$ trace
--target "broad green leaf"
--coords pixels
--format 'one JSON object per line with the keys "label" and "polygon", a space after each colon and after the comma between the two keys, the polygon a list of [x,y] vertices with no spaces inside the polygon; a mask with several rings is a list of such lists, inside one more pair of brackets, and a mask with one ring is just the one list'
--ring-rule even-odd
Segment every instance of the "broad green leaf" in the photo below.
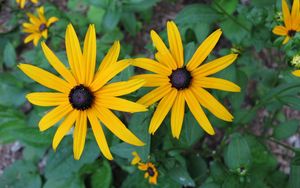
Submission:
{"label": "broad green leaf", "polygon": [[239,2],[238,0],[214,0],[212,3],[212,5],[215,9],[221,13],[225,12],[224,11],[229,14],[232,14],[236,9]]}
{"label": "broad green leaf", "polygon": [[206,162],[201,156],[198,152],[197,154],[193,154],[188,156],[186,159],[188,170],[191,176],[196,183],[201,183],[204,181],[208,174],[208,170]]}
{"label": "broad green leaf", "polygon": [[95,25],[96,32],[97,32],[101,31],[101,27],[105,12],[105,9],[93,6],[90,6],[90,7],[87,13],[87,17],[90,23],[96,24]]}
{"label": "broad green leaf", "polygon": [[136,18],[134,13],[130,12],[123,12],[121,19],[123,25],[126,30],[129,34],[131,36],[135,36],[138,31],[139,27],[138,29],[138,22]]}
{"label": "broad green leaf", "polygon": [[112,171],[109,163],[105,160],[104,160],[102,165],[101,166],[101,167],[96,170],[91,177],[91,187],[94,188],[99,188],[97,187],[105,188],[109,188],[112,182]]}
{"label": "broad green leaf", "polygon": [[119,21],[121,17],[121,12],[120,7],[115,7],[113,8],[107,9],[105,15],[104,14],[102,25],[105,31],[110,31],[114,30],[119,22]]}
{"label": "broad green leaf", "polygon": [[261,7],[270,7],[270,6],[274,5],[274,0],[251,0],[251,4],[254,6]]}
{"label": "broad green leaf", "polygon": [[4,63],[8,68],[12,68],[15,67],[16,63],[16,54],[14,46],[9,42],[7,42],[4,48],[3,55],[3,59]]}
{"label": "broad green leaf", "polygon": [[279,125],[275,127],[274,132],[274,137],[278,139],[285,139],[291,136],[296,133],[299,127],[299,121],[295,120],[289,120],[291,121],[284,122]]}
{"label": "broad green leaf", "polygon": [[237,133],[233,135],[232,136],[231,140],[225,151],[224,155],[224,159],[226,164],[231,171],[234,171],[242,175],[247,171],[251,163],[251,156],[250,149],[248,145],[247,140],[241,135]]}
{"label": "broad green leaf", "polygon": [[298,188],[300,185],[300,160],[299,153],[296,153],[296,155],[291,163],[290,176],[288,182],[288,186],[286,187],[291,188]]}
{"label": "broad green leaf", "polygon": [[85,186],[83,180],[81,180],[81,176],[80,178],[77,174],[72,174],[72,176],[65,178],[59,178],[59,177],[56,179],[48,179],[43,187],[44,188],[67,188],[65,187],[72,188],[85,188]]}
{"label": "broad green leaf", "polygon": [[210,163],[210,169],[211,175],[213,179],[216,183],[221,183],[226,179],[227,175],[227,174],[224,164],[221,163],[215,160]]}
{"label": "broad green leaf", "polygon": [[124,0],[122,1],[123,5],[122,5],[125,11],[135,12],[139,12],[144,11],[151,8],[152,7],[160,0]]}
{"label": "broad green leaf", "polygon": [[190,176],[186,169],[182,166],[176,165],[178,166],[172,167],[174,168],[169,169],[168,174],[173,180],[179,183],[183,186],[195,186],[195,182],[193,180]]}

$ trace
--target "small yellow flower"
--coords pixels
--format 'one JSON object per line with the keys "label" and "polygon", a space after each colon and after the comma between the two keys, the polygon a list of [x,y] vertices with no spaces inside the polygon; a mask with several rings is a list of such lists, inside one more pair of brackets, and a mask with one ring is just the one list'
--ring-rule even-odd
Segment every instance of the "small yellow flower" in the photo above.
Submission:
{"label": "small yellow flower", "polygon": [[286,1],[287,0],[282,0],[282,10],[283,14],[284,26],[277,26],[271,31],[275,34],[281,36],[285,36],[285,38],[283,42],[283,44],[286,44],[292,36],[293,37],[296,33],[296,32],[300,31],[300,24],[299,5],[299,0],[294,0],[293,3],[291,13],[290,12],[288,5]]}
{"label": "small yellow flower", "polygon": [[[17,2],[22,10],[25,6],[27,0],[16,0],[16,4]],[[30,0],[32,3],[37,4],[38,2],[38,0]]]}
{"label": "small yellow flower", "polygon": [[292,65],[297,68],[300,68],[300,55],[295,55],[292,60],[291,62],[291,66]]}
{"label": "small yellow flower", "polygon": [[100,67],[96,71],[96,35],[94,25],[90,25],[85,37],[83,51],[81,51],[81,47],[73,26],[69,24],[66,31],[66,52],[70,69],[65,66],[43,41],[41,45],[44,53],[47,59],[52,66],[63,78],[57,76],[38,67],[27,64],[20,64],[19,67],[24,73],[32,79],[48,88],[55,90],[55,92],[39,92],[31,93],[26,96],[31,103],[40,106],[56,106],[50,111],[40,120],[39,125],[40,130],[44,131],[61,121],[54,136],[52,146],[55,151],[63,138],[70,130],[74,125],[73,140],[74,159],[79,160],[84,148],[88,125],[87,120],[89,122],[97,143],[101,151],[106,158],[112,160],[113,158],[108,146],[101,123],[102,123],[113,133],[122,140],[130,144],[138,146],[145,144],[131,132],[118,118],[111,110],[115,110],[127,112],[138,112],[147,110],[144,105],[139,104],[120,98],[120,96],[128,94],[137,90],[145,83],[141,79],[112,83],[107,84],[112,78],[130,65],[130,60],[117,60],[120,52],[120,46],[119,41],[115,42],[102,61]]}
{"label": "small yellow flower", "polygon": [[142,171],[146,171],[144,177],[145,179],[149,178],[149,183],[152,184],[157,184],[158,172],[154,164],[150,162],[146,162],[148,163],[139,163],[138,168]]}
{"label": "small yellow flower", "polygon": [[207,37],[204,41],[198,48],[185,67],[184,62],[184,56],[182,43],[179,31],[174,22],[167,22],[167,29],[168,38],[170,50],[169,50],[155,31],[151,30],[151,38],[158,52],[155,55],[157,61],[146,58],[138,58],[132,63],[133,65],[155,73],[156,74],[144,74],[133,76],[134,79],[144,79],[146,82],[144,87],[158,87],[153,90],[138,100],[137,102],[144,105],[149,106],[160,100],[151,120],[149,128],[149,133],[154,134],[161,124],[170,110],[171,112],[171,126],[172,134],[175,138],[179,138],[183,123],[186,103],[194,117],[204,130],[211,135],[215,133],[213,128],[210,123],[201,106],[212,112],[217,117],[230,123],[233,119],[231,113],[210,93],[205,89],[216,89],[233,92],[240,92],[240,87],[229,81],[220,78],[210,77],[212,75],[224,69],[235,61],[237,54],[231,54],[221,57],[203,65],[201,65],[210,53],[218,41],[222,33],[220,28]]}
{"label": "small yellow flower", "polygon": [[28,43],[32,41],[33,41],[34,45],[36,46],[41,37],[47,39],[48,35],[48,29],[51,25],[52,24],[58,21],[58,18],[56,17],[51,17],[47,20],[44,15],[44,7],[41,7],[37,9],[38,15],[38,17],[30,13],[26,13],[29,18],[30,23],[23,23],[23,32],[28,33],[30,34],[24,39],[24,43]]}
{"label": "small yellow flower", "polygon": [[133,153],[132,151],[133,158],[131,162],[131,165],[135,165],[139,163],[141,160],[141,159],[137,152],[135,150]]}

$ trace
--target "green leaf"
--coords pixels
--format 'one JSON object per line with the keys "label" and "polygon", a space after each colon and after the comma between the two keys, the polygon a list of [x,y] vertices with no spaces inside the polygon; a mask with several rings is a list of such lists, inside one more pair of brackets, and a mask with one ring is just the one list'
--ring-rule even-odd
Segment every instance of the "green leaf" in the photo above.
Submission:
{"label": "green leaf", "polygon": [[237,133],[233,135],[232,136],[231,140],[225,151],[224,156],[225,163],[229,168],[231,171],[235,171],[241,175],[248,169],[251,163],[251,156],[250,149],[248,145],[247,141],[244,137]]}
{"label": "green leaf", "polygon": [[135,14],[131,12],[123,12],[121,20],[122,20],[122,23],[124,27],[129,34],[131,36],[135,36],[138,31],[138,23],[136,19]]}
{"label": "green leaf", "polygon": [[288,186],[286,187],[291,188],[298,188],[300,185],[300,158],[299,153],[296,153],[296,156],[294,157],[292,162],[291,163],[290,176],[288,182]]}
{"label": "green leaf", "polygon": [[107,9],[103,19],[102,25],[105,31],[110,31],[114,30],[119,22],[119,21],[121,17],[121,11],[120,7],[117,7],[111,6],[111,8]]}
{"label": "green leaf", "polygon": [[14,46],[9,42],[7,42],[4,48],[3,55],[3,59],[4,63],[8,68],[12,68],[16,66],[16,54]]}
{"label": "green leaf", "polygon": [[291,121],[284,122],[279,125],[275,127],[274,132],[274,137],[278,139],[285,139],[291,136],[297,132],[299,123],[297,120],[289,120]]}
{"label": "green leaf", "polygon": [[186,159],[188,170],[191,176],[196,182],[197,183],[201,183],[204,181],[208,174],[208,170],[206,162],[201,156],[198,152],[197,154],[193,154],[187,157],[187,161]]}
{"label": "green leaf", "polygon": [[136,12],[147,11],[145,10],[149,9],[155,5],[159,0],[123,0],[122,3],[123,3],[122,7],[123,5],[124,10],[131,12]]}
{"label": "green leaf", "polygon": [[168,175],[175,181],[179,183],[184,186],[193,186],[191,187],[195,186],[195,182],[193,180],[190,176],[186,169],[182,166],[181,166],[178,165],[173,168],[172,168],[168,171]]}
{"label": "green leaf", "polygon": [[102,22],[104,17],[105,11],[105,9],[96,7],[94,6],[90,6],[90,7],[87,13],[87,17],[90,23],[96,24],[95,25],[96,32],[99,32],[101,29]]}
{"label": "green leaf", "polygon": [[44,188],[77,188],[85,188],[84,184],[80,177],[76,174],[73,174],[72,176],[65,178],[52,179],[48,179],[43,187]]}
{"label": "green leaf", "polygon": [[215,22],[219,19],[221,15],[218,12],[211,8],[211,6],[202,4],[192,4],[184,7],[177,15],[175,20],[177,24],[182,25],[191,25],[199,23],[207,23],[211,24]]}
{"label": "green leaf", "polygon": [[216,183],[222,183],[226,178],[227,177],[226,170],[223,164],[215,160],[210,163],[210,169],[211,175],[213,179]]}
{"label": "green leaf", "polygon": [[251,4],[254,6],[261,7],[268,7],[274,5],[274,0],[251,0]]}
{"label": "green leaf", "polygon": [[112,171],[109,163],[105,160],[103,161],[103,165],[99,168],[97,170],[91,177],[91,187],[94,188],[99,188],[97,187],[105,188],[109,188],[111,184],[112,180]]}
{"label": "green leaf", "polygon": [[[212,4],[212,8],[213,7],[221,13],[222,13],[224,9],[224,11],[229,14],[232,14],[236,9],[239,1],[237,0],[214,0]],[[222,11],[221,8],[223,9]]]}

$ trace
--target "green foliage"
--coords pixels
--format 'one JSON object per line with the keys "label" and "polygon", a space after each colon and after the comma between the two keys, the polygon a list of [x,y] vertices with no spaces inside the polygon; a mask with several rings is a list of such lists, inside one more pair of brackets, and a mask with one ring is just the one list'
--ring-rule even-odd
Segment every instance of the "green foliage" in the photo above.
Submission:
{"label": "green foliage", "polygon": [[[113,161],[105,160],[97,145],[92,131],[88,129],[86,144],[82,157],[79,161],[74,160],[72,148],[73,144],[72,131],[65,136],[55,152],[52,148],[52,140],[59,123],[45,132],[40,132],[38,126],[39,121],[50,108],[38,107],[30,104],[25,97],[27,93],[38,91],[49,91],[23,74],[16,66],[20,63],[28,63],[56,73],[43,54],[40,44],[35,47],[31,44],[24,44],[23,40],[27,34],[23,33],[21,24],[27,20],[26,12],[33,12],[35,5],[29,1],[24,10],[19,9],[14,1],[1,1],[4,5],[0,29],[0,144],[6,144],[18,141],[21,145],[22,157],[6,168],[0,178],[0,187],[64,188],[68,187],[77,188],[120,187],[124,188],[155,187],[172,188],[189,187],[212,188],[280,188],[284,187],[295,188],[300,187],[299,177],[300,173],[299,150],[289,144],[289,138],[297,134],[299,129],[298,113],[300,109],[299,79],[290,73],[299,68],[290,63],[294,56],[299,55],[300,36],[298,32],[286,45],[282,45],[283,37],[272,34],[272,29],[277,25],[284,25],[280,18],[281,0],[253,0],[249,1],[227,0],[195,1],[153,0],[70,0],[66,1],[41,1],[39,5],[44,5],[46,17],[55,16],[60,20],[51,26],[46,43],[66,66],[68,64],[64,44],[65,29],[69,22],[73,24],[82,45],[89,24],[95,24],[97,39],[97,67],[115,40],[119,40],[121,44],[121,51],[119,59],[139,57],[153,57],[155,53],[149,34],[150,29],[157,31],[169,48],[165,21],[174,19],[180,31],[184,49],[184,63],[187,64],[201,43],[216,29],[221,28],[222,34],[219,42],[203,64],[229,53],[238,53],[238,58],[233,64],[213,76],[229,80],[240,86],[241,92],[233,93],[211,90],[207,90],[226,107],[234,117],[233,122],[226,122],[215,118],[209,110],[203,108],[216,132],[214,136],[207,135],[199,125],[186,105],[180,139],[172,138],[169,113],[154,136],[149,134],[149,125],[157,104],[150,106],[147,112],[130,114],[115,112],[126,126],[146,144],[142,147],[134,146],[121,141],[104,128],[109,147],[114,157]],[[145,172],[130,164],[135,150],[143,163],[152,162],[158,169],[158,185],[151,185],[144,177]],[[128,80],[134,75],[142,72],[131,65],[111,80],[111,82]],[[136,101],[153,88],[144,88],[124,97],[132,101]],[[282,157],[289,164],[290,172],[283,171]]]}

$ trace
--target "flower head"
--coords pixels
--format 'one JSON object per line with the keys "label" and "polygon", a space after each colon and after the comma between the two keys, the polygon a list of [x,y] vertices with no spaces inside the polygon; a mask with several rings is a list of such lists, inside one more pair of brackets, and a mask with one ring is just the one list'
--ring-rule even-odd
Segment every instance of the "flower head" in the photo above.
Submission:
{"label": "flower head", "polygon": [[[25,6],[27,0],[16,0],[16,1],[19,5],[22,10]],[[32,3],[37,4],[38,2],[38,0],[30,0]]]}
{"label": "flower head", "polygon": [[151,31],[151,38],[158,52],[155,55],[157,61],[145,58],[137,58],[132,64],[136,66],[155,73],[156,74],[143,74],[132,77],[135,79],[141,78],[146,80],[144,87],[158,87],[140,98],[137,102],[148,106],[160,100],[151,120],[149,128],[149,132],[154,134],[170,110],[171,112],[171,126],[172,134],[175,138],[179,138],[183,122],[186,103],[192,113],[198,122],[205,131],[213,136],[214,130],[204,112],[202,106],[210,111],[217,117],[223,120],[231,122],[233,117],[224,106],[213,97],[206,89],[217,89],[227,91],[236,92],[240,92],[240,87],[229,81],[209,76],[224,69],[232,63],[237,58],[237,54],[232,54],[221,57],[203,65],[201,65],[210,53],[218,41],[222,33],[220,29],[212,33],[198,48],[185,67],[184,62],[184,56],[182,43],[179,31],[174,22],[171,21],[167,23],[167,32],[170,49],[169,50],[155,31]]}
{"label": "flower head", "polygon": [[47,39],[48,35],[48,28],[54,23],[58,21],[58,18],[56,17],[51,17],[47,20],[45,16],[44,15],[44,7],[37,8],[38,16],[34,16],[34,15],[30,13],[26,13],[29,18],[30,23],[23,23],[23,32],[28,33],[30,34],[24,39],[24,43],[28,43],[32,41],[33,41],[34,45],[36,46],[41,37]]}
{"label": "flower head", "polygon": [[149,178],[149,183],[152,184],[157,184],[158,172],[154,164],[150,162],[146,162],[148,163],[140,163],[139,162],[138,167],[141,171],[145,171],[144,179],[145,178]]}
{"label": "flower head", "polygon": [[130,65],[130,60],[117,60],[120,52],[120,43],[116,41],[102,61],[100,66],[95,74],[96,56],[96,37],[94,25],[90,25],[84,40],[84,47],[82,52],[77,36],[72,25],[69,24],[66,31],[65,41],[67,56],[71,71],[66,67],[48,47],[43,41],[41,45],[44,53],[49,62],[52,66],[63,78],[59,78],[53,74],[42,69],[28,64],[20,64],[19,67],[25,74],[37,82],[51,89],[55,90],[55,92],[41,92],[31,93],[27,95],[27,99],[33,104],[41,106],[56,106],[41,119],[39,123],[39,127],[42,132],[62,120],[54,136],[52,144],[54,151],[62,139],[70,130],[74,125],[73,140],[74,159],[79,159],[84,149],[86,135],[88,126],[86,121],[89,121],[90,125],[100,149],[105,157],[111,160],[113,158],[110,152],[101,123],[102,123],[112,132],[123,141],[138,146],[144,145],[118,118],[111,110],[116,110],[128,112],[135,112],[146,111],[145,106],[120,98],[120,96],[128,94],[138,89],[144,84],[144,80],[138,79],[107,84],[113,77]]}
{"label": "flower head", "polygon": [[293,3],[291,13],[290,12],[288,5],[286,1],[287,0],[282,0],[282,10],[283,14],[284,26],[275,26],[272,32],[277,35],[281,36],[285,36],[285,38],[283,42],[283,44],[286,44],[289,40],[291,38],[296,34],[296,32],[300,31],[300,24],[299,5],[299,0],[294,0]]}

